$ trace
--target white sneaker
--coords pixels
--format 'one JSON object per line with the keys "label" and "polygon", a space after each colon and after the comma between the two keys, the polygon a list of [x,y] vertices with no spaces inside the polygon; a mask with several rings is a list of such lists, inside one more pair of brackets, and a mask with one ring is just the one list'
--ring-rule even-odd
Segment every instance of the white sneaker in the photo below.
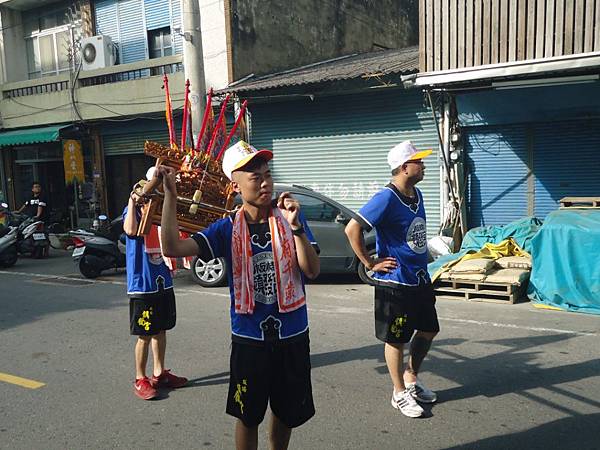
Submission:
{"label": "white sneaker", "polygon": [[394,408],[400,410],[404,415],[412,418],[416,418],[421,416],[424,412],[423,408],[418,404],[407,389],[403,391],[398,393],[394,393],[392,397],[391,403]]}
{"label": "white sneaker", "polygon": [[406,389],[411,395],[414,399],[423,403],[428,403],[428,404],[436,402],[437,398],[436,393],[427,388],[417,379],[416,383],[405,383]]}

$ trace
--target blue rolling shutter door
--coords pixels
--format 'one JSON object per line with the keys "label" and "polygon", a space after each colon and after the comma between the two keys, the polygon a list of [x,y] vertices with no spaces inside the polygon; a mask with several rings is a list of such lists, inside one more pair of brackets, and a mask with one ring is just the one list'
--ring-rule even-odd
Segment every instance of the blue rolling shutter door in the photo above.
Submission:
{"label": "blue rolling shutter door", "polygon": [[581,120],[535,125],[534,156],[535,190],[535,216],[542,218],[559,207],[559,200],[566,196],[600,196],[600,119],[579,119]]}
{"label": "blue rolling shutter door", "polygon": [[[169,141],[168,129],[166,123],[161,120],[157,121],[153,120],[137,120],[132,122],[120,123],[106,123],[101,130],[102,137],[103,149],[105,156],[115,156],[129,154],[142,154],[144,151],[144,144],[146,140],[158,142],[164,145],[168,145]],[[175,119],[176,132],[179,141],[181,135],[181,130],[180,115]]]}
{"label": "blue rolling shutter door", "polygon": [[528,180],[528,172],[527,132],[525,126],[499,126],[495,127],[478,127],[466,128],[466,147],[467,157],[466,166],[468,173],[468,189],[469,227],[504,224],[526,216],[528,212],[528,198],[527,194]]}

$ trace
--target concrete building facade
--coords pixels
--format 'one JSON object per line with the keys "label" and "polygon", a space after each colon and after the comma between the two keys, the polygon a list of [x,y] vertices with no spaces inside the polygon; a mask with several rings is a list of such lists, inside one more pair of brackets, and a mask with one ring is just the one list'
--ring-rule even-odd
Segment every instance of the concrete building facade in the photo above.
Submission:
{"label": "concrete building facade", "polygon": [[[143,175],[149,162],[143,154],[143,139],[167,139],[167,130],[164,115],[163,73],[169,74],[172,101],[176,117],[183,104],[184,79],[182,45],[187,33],[181,24],[182,0],[0,0],[0,186],[0,198],[15,209],[28,197],[31,181],[42,181],[48,194],[58,199],[52,206],[73,224],[89,221],[99,210],[117,213],[126,199],[126,189],[116,190],[106,179],[116,180],[128,188]],[[276,2],[269,0],[199,0],[201,20],[205,86],[220,89],[248,75],[271,72],[375,48],[398,48],[416,43],[418,23],[416,0],[374,2],[369,0]],[[99,35],[111,37],[114,64],[92,69],[82,65],[81,48],[86,38]],[[63,153],[65,140],[77,140],[81,143],[85,173],[76,186],[64,185]]]}

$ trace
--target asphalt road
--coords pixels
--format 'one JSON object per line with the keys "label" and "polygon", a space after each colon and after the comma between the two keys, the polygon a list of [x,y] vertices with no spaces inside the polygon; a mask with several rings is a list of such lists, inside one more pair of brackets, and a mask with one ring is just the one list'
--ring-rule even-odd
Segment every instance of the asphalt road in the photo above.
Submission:
{"label": "asphalt road", "polygon": [[[314,394],[317,416],[292,434],[291,449],[600,449],[600,364],[599,359],[600,317],[536,309],[531,304],[505,305],[438,299],[438,311],[442,329],[423,367],[421,379],[438,393],[439,402],[428,410],[428,418],[408,419],[390,406],[391,386],[383,358],[383,347],[373,336],[372,289],[352,279],[331,277],[308,286]],[[123,274],[109,274],[92,283],[82,280],[66,253],[53,251],[51,258],[40,261],[21,259],[14,268],[0,271],[0,401],[0,449],[42,449],[233,448],[233,419],[224,413],[228,376],[228,359],[230,343],[227,288],[204,289],[192,283],[189,273],[181,272],[176,279],[178,324],[168,335],[167,366],[191,379],[189,387],[166,393],[158,400],[145,402],[132,395],[134,338],[128,334],[128,311]],[[36,389],[20,386],[10,375],[44,384]],[[266,448],[265,426],[260,431],[261,448]]]}

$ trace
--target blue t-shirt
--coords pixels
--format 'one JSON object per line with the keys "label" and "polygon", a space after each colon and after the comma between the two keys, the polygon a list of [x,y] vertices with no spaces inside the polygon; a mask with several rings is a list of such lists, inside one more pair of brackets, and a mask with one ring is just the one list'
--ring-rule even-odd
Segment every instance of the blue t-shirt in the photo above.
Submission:
{"label": "blue t-shirt", "polygon": [[[248,224],[253,256],[254,280],[255,295],[254,293],[255,308],[252,314],[239,314],[235,312],[235,301],[233,283],[231,246],[233,226],[233,217],[228,217],[215,222],[202,232],[196,233],[193,237],[198,243],[201,251],[207,247],[213,258],[224,257],[227,263],[231,303],[230,310],[232,335],[244,339],[250,339],[258,342],[275,339],[288,339],[308,331],[308,321],[306,305],[290,312],[280,313],[278,304],[274,265],[271,241],[271,236],[268,223]],[[304,218],[301,216],[300,221],[304,227],[308,239],[312,244],[316,245],[314,238]],[[302,277],[303,289],[305,279]]]}
{"label": "blue t-shirt", "polygon": [[[126,235],[126,261],[127,283],[127,293],[134,296],[139,295],[150,294],[158,292],[162,286],[163,289],[169,289],[173,288],[172,278],[169,270],[165,263],[161,254],[151,255],[147,254],[146,251],[143,237],[139,237]],[[136,207],[136,212],[138,223],[141,218],[141,212]],[[126,206],[123,213],[123,219],[124,221],[129,210]]]}
{"label": "blue t-shirt", "polygon": [[411,286],[430,283],[427,267],[428,258],[427,249],[426,217],[422,194],[419,189],[415,188],[417,196],[412,200],[401,194],[391,183],[377,193],[360,209],[358,214],[369,228],[375,228],[377,236],[376,240],[378,257],[394,257],[398,264],[397,268],[389,273],[375,273],[374,278],[384,285],[396,286],[400,285]]}

